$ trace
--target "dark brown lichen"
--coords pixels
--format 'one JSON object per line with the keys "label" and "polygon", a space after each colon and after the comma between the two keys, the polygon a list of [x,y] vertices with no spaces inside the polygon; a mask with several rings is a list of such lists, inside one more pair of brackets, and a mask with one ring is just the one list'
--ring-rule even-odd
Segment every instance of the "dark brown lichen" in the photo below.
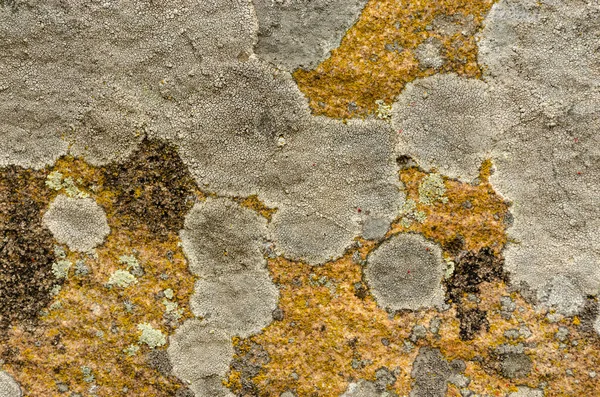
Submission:
{"label": "dark brown lichen", "polygon": [[[457,304],[457,316],[460,321],[460,337],[464,340],[472,340],[477,333],[484,329],[489,328],[486,312],[477,307],[477,296],[480,291],[480,285],[485,282],[500,281],[508,281],[507,276],[503,270],[503,259],[487,247],[477,252],[461,251],[455,259],[455,268],[452,276],[447,282],[447,301]],[[466,297],[469,293],[473,297],[473,301],[466,303]]]}
{"label": "dark brown lichen", "polygon": [[183,228],[184,217],[194,204],[197,187],[194,180],[180,158],[175,148],[165,142],[157,140],[144,139],[138,149],[123,164],[114,164],[105,168],[105,187],[115,192],[113,204],[117,215],[123,222],[123,226],[129,229],[134,229],[141,223],[145,223],[153,235],[162,239],[170,232],[175,232]]}
{"label": "dark brown lichen", "polygon": [[49,193],[44,184],[46,172],[28,170],[15,166],[0,169],[0,303],[0,329],[4,329],[12,325],[34,322],[40,311],[48,305],[51,299],[51,289],[55,281],[52,272],[52,264],[54,260],[53,239],[50,231],[42,225],[41,218],[49,198]]}

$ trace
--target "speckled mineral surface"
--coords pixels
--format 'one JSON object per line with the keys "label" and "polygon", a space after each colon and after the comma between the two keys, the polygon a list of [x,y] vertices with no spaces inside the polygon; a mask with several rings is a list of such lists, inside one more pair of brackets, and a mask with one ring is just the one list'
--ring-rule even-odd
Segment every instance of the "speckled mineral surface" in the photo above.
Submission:
{"label": "speckled mineral surface", "polygon": [[600,3],[596,0],[214,0],[190,1],[0,0],[0,397],[331,397],[551,397],[600,395],[600,137]]}

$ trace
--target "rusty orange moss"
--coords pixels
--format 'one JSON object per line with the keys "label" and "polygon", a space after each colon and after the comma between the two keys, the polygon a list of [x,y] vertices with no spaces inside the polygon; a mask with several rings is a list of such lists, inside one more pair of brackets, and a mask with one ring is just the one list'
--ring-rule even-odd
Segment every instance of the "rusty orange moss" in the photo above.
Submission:
{"label": "rusty orange moss", "polygon": [[499,253],[505,245],[507,240],[506,233],[507,224],[505,220],[509,210],[509,203],[496,193],[489,181],[492,165],[491,161],[487,160],[481,165],[479,183],[475,185],[441,176],[444,182],[447,202],[437,201],[430,205],[424,204],[419,201],[419,187],[425,177],[430,174],[416,167],[411,167],[400,172],[400,178],[405,186],[407,200],[413,200],[416,205],[416,211],[421,211],[427,217],[423,222],[413,221],[408,227],[403,223],[401,218],[393,224],[391,233],[407,231],[419,233],[427,238],[437,242],[448,251],[465,250],[478,251],[485,247],[490,247],[495,253]]}
{"label": "rusty orange moss", "polygon": [[[176,233],[171,231],[165,239],[157,240],[141,219],[136,229],[121,227],[123,220],[118,218],[112,205],[115,192],[104,188],[104,170],[72,157],[62,157],[53,169],[74,180],[78,189],[90,195],[106,210],[111,232],[104,244],[97,248],[94,255],[69,252],[65,247],[66,257],[72,264],[68,277],[35,328],[16,326],[9,329],[2,353],[3,369],[10,373],[22,386],[26,396],[59,396],[58,384],[67,385],[70,391],[88,395],[91,387],[95,387],[94,396],[164,396],[173,395],[184,385],[172,375],[164,375],[148,366],[145,357],[150,348],[138,343],[141,332],[136,325],[147,322],[167,336],[173,333],[178,323],[192,316],[188,301],[193,291],[195,277],[190,273]],[[123,255],[135,256],[144,271],[137,276],[137,283],[125,288],[107,288],[106,284],[114,270],[127,268],[118,258]],[[75,275],[77,261],[89,268],[89,275]],[[169,314],[165,304],[169,301],[177,304],[177,314]],[[140,351],[130,356],[123,351],[132,345],[138,346]],[[169,288],[175,293],[172,299],[165,301],[164,292]],[[83,373],[84,366],[91,370],[93,381]],[[61,190],[53,191],[52,195],[60,194]]]}
{"label": "rusty orange moss", "polygon": [[[439,73],[453,72],[466,77],[477,78],[481,77],[481,69],[477,62],[477,50],[475,34],[481,27],[484,19],[495,0],[474,1],[470,0],[369,0],[355,25],[349,29],[338,48],[332,51],[332,55],[313,70],[298,69],[293,75],[301,91],[309,98],[310,106],[314,114],[338,118],[363,117],[376,112],[378,107],[375,101],[382,100],[387,104],[391,104],[407,83],[417,78]],[[444,63],[438,70],[420,65],[415,51],[420,44],[433,40],[439,47]]]}

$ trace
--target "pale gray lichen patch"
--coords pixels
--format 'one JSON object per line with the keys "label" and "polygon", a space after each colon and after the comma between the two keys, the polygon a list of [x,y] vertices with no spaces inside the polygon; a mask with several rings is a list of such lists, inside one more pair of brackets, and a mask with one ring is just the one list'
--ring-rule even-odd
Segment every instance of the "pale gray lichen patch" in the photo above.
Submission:
{"label": "pale gray lichen patch", "polygon": [[478,176],[480,166],[506,129],[518,122],[518,112],[511,103],[503,98],[498,89],[492,91],[488,85],[480,80],[464,78],[454,74],[437,74],[408,84],[393,106],[392,126],[399,132],[398,154],[411,156],[423,169],[437,169],[440,173],[453,178],[470,181]]}
{"label": "pale gray lichen patch", "polygon": [[382,397],[382,392],[378,391],[375,384],[371,382],[364,380],[360,380],[357,382],[353,382],[349,383],[347,390],[339,397]]}
{"label": "pale gray lichen patch", "polygon": [[441,249],[418,235],[412,234],[398,234],[383,243],[368,256],[365,276],[379,305],[389,310],[409,309],[414,310],[436,306],[443,304],[445,291],[441,283],[444,276],[445,268],[441,255]]}
{"label": "pale gray lichen patch", "polygon": [[410,397],[445,397],[448,389],[448,383],[452,381],[457,381],[456,376],[466,368],[465,363],[460,360],[455,360],[449,363],[441,353],[439,349],[428,347],[421,347],[417,356],[413,364],[411,375],[414,379],[413,385],[411,390]]}
{"label": "pale gray lichen patch", "polygon": [[432,69],[438,70],[444,65],[445,61],[444,57],[442,55],[443,44],[439,39],[431,37],[427,39],[422,43],[415,49],[415,56],[419,62],[419,66],[423,69],[434,68]]}
{"label": "pale gray lichen patch", "polygon": [[267,237],[266,220],[247,208],[242,207],[230,200],[221,198],[208,198],[205,202],[197,203],[186,216],[183,229],[180,233],[183,250],[188,258],[190,270],[194,274],[205,277],[210,277],[230,274],[264,267],[266,263],[262,253],[262,241]]}
{"label": "pale gray lichen patch", "polygon": [[328,56],[330,51],[338,47],[344,34],[358,18],[367,0],[319,0],[307,2],[289,1],[253,0],[259,24],[258,41],[255,50],[258,56],[286,69],[291,72],[299,67],[311,69]]}
{"label": "pale gray lichen patch", "polygon": [[86,252],[101,244],[110,231],[104,210],[91,198],[71,198],[64,195],[59,195],[54,199],[45,213],[42,220],[44,224],[52,233],[58,242],[66,244],[72,250]]}
{"label": "pale gray lichen patch", "polygon": [[[169,345],[167,351],[173,367],[173,373],[181,380],[188,383],[191,389],[199,392],[206,387],[208,383],[212,384],[215,377],[219,383],[229,369],[229,364],[233,356],[234,352],[230,337],[225,331],[204,325],[197,319],[189,319],[183,323],[170,338]],[[227,391],[221,383],[219,393]],[[220,394],[211,394],[217,396]]]}
{"label": "pale gray lichen patch", "polygon": [[565,316],[573,316],[582,310],[585,304],[585,298],[578,286],[568,277],[561,275],[557,275],[550,280],[542,287],[537,292],[537,298],[540,306],[544,306],[549,309],[553,309],[557,312]]}
{"label": "pale gray lichen patch", "polygon": [[530,388],[526,386],[519,386],[517,391],[515,392],[510,393],[507,397],[542,397],[545,395],[544,394],[543,390]]}
{"label": "pale gray lichen patch", "polygon": [[600,10],[595,2],[578,2],[576,6],[568,2],[550,1],[546,2],[502,0],[493,6],[485,21],[479,44],[479,63],[486,66],[483,77],[496,92],[501,92],[519,108],[520,123],[501,134],[492,154],[496,171],[490,179],[496,189],[513,202],[514,222],[508,233],[513,243],[505,248],[505,266],[514,282],[527,282],[532,289],[540,289],[557,274],[563,274],[575,282],[583,294],[596,294],[600,286],[600,235],[596,232],[600,226],[600,187],[597,182],[600,120],[597,111],[600,101],[600,72],[597,49],[600,27],[596,22],[600,16]]}
{"label": "pale gray lichen patch", "polygon": [[22,397],[22,391],[20,387],[16,381],[7,373],[3,371],[0,371],[0,397]]}
{"label": "pale gray lichen patch", "polygon": [[385,237],[390,227],[390,223],[388,220],[380,218],[367,215],[363,221],[362,230],[362,237],[368,240],[379,240]]}
{"label": "pale gray lichen patch", "polygon": [[266,268],[256,270],[229,274],[197,281],[195,285],[195,291],[190,303],[192,311],[195,315],[202,317],[207,326],[222,330],[231,336],[235,335],[246,337],[258,332],[272,321],[272,312],[276,309],[279,296],[279,292],[273,283]]}
{"label": "pale gray lichen patch", "polygon": [[[204,133],[168,137],[179,143],[181,156],[200,186],[224,196],[247,196],[256,194],[266,206],[278,209],[269,225],[278,252],[291,259],[303,260],[316,264],[341,256],[352,240],[360,234],[361,211],[382,218],[393,220],[402,201],[393,148],[395,137],[388,123],[380,120],[351,120],[347,122],[311,117],[305,100],[289,74],[275,71],[266,64],[251,59],[243,64],[223,64],[219,72],[225,84],[208,98],[200,102],[194,109],[193,129]],[[286,145],[280,145],[282,137]]]}

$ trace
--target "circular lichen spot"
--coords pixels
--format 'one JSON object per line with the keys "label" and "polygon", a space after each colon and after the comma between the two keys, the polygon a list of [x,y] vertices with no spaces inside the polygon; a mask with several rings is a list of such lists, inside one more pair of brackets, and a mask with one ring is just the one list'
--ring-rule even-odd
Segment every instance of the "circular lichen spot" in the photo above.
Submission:
{"label": "circular lichen spot", "polygon": [[58,242],[66,244],[71,250],[84,252],[88,251],[101,244],[110,231],[104,210],[91,198],[71,198],[64,195],[58,195],[50,205],[43,217],[43,222],[52,233]]}
{"label": "circular lichen spot", "polygon": [[409,309],[414,310],[425,307],[430,307],[442,304],[444,300],[444,290],[441,284],[444,272],[444,266],[441,259],[441,251],[439,247],[427,241],[423,237],[413,234],[398,234],[380,245],[368,258],[368,263],[365,275],[375,297],[380,305],[390,310]]}

